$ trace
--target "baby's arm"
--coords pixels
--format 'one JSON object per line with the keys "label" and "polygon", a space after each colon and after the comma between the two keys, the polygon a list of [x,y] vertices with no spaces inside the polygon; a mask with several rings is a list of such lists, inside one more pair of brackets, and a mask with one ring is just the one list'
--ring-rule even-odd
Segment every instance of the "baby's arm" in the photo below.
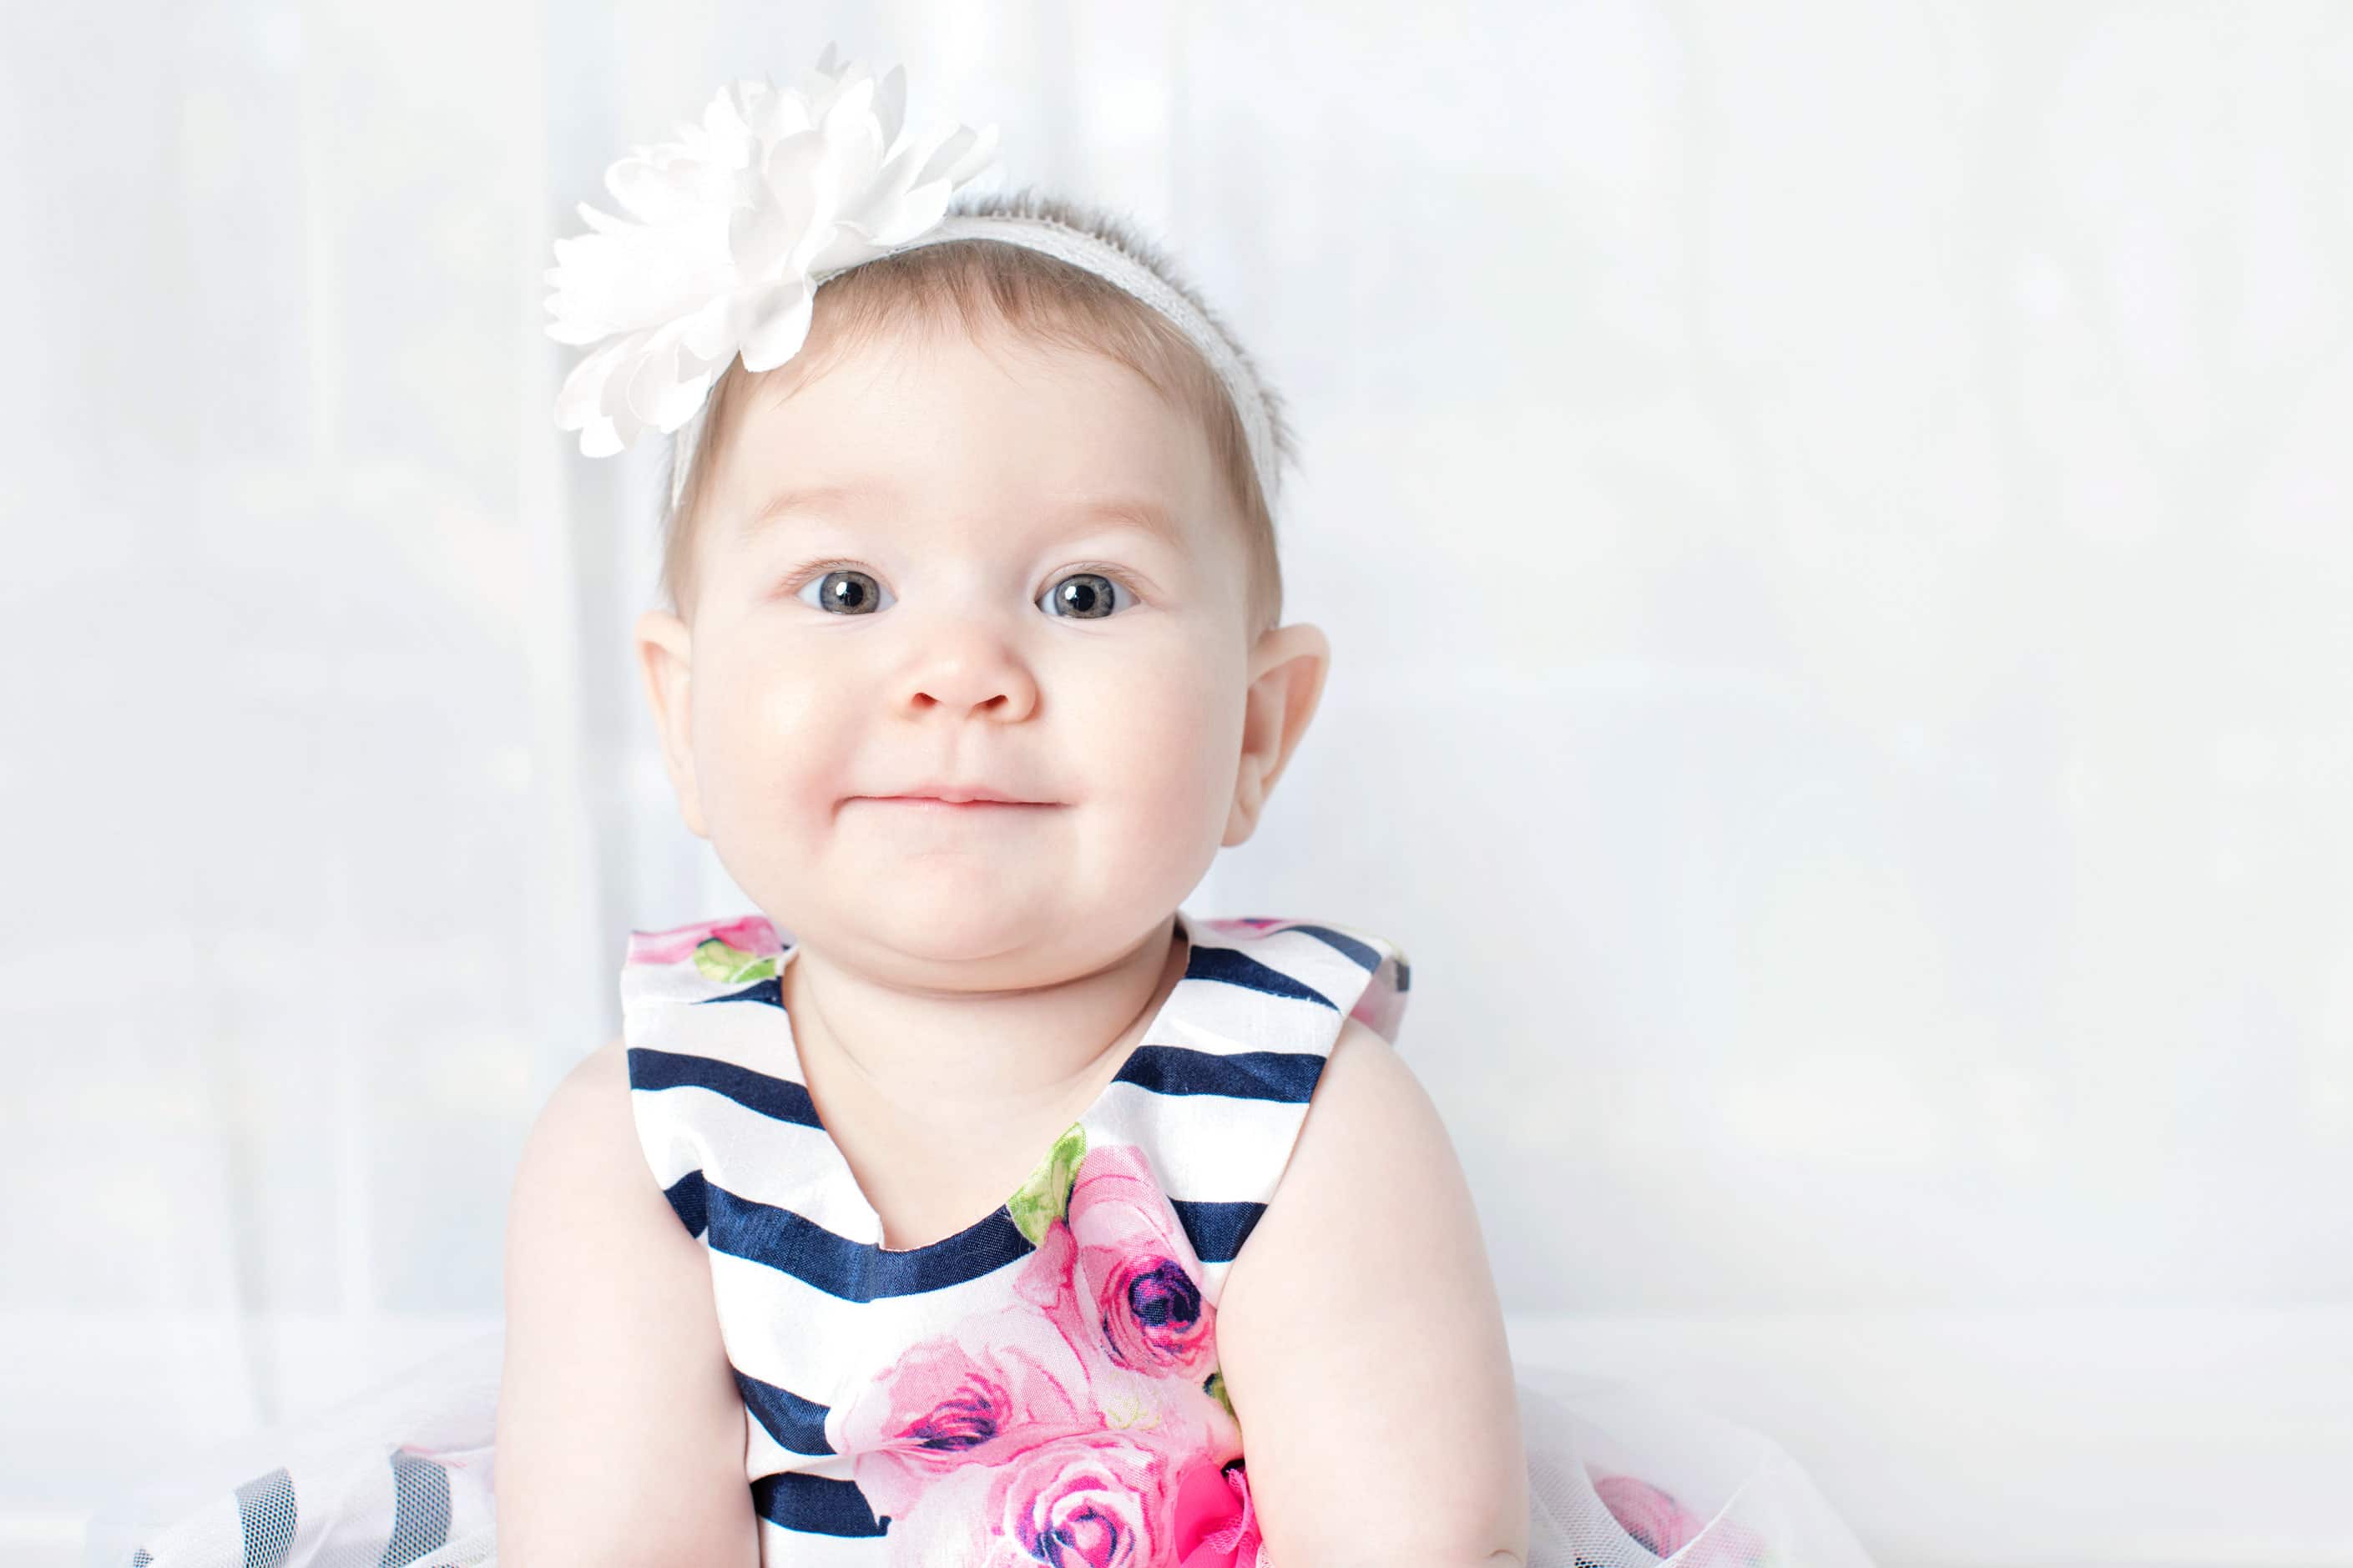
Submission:
{"label": "baby's arm", "polygon": [[508,1568],[631,1568],[652,1564],[750,1568],[758,1559],[756,1526],[744,1469],[745,1415],[718,1331],[708,1257],[665,1200],[637,1144],[623,1047],[617,1041],[584,1061],[558,1086],[528,1138],[513,1189],[506,1235],[504,1363],[495,1435],[495,1489],[500,1561]]}
{"label": "baby's arm", "polygon": [[1520,1563],[1527,1552],[1528,1498],[1513,1371],[1498,1301],[1469,1190],[1443,1126],[1421,1086],[1378,1034],[1351,1018],[1330,1056],[1278,1192],[1228,1274],[1216,1326],[1220,1365],[1241,1427],[1248,1475],[1270,1562],[1285,1568],[1407,1564],[1426,1568]]}

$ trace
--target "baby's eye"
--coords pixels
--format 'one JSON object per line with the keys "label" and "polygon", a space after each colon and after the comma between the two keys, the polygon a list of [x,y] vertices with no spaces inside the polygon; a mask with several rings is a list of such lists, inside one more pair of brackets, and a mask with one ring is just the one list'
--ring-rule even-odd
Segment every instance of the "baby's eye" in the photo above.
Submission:
{"label": "baby's eye", "polygon": [[1050,615],[1070,618],[1104,618],[1113,615],[1123,603],[1133,604],[1134,595],[1117,580],[1099,573],[1081,571],[1062,576],[1038,602]]}
{"label": "baby's eye", "polygon": [[815,607],[842,615],[868,615],[895,602],[870,574],[853,569],[837,568],[824,572],[805,585],[797,597]]}

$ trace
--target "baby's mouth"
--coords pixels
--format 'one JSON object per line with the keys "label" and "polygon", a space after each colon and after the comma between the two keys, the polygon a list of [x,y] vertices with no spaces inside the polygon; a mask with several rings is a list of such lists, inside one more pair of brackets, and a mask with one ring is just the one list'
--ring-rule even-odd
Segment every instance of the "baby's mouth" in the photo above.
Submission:
{"label": "baby's mouth", "polygon": [[961,795],[961,791],[945,794],[912,793],[889,795],[862,795],[850,797],[851,802],[862,802],[929,814],[953,814],[1005,815],[1044,812],[1058,808],[1063,803],[996,797],[992,795]]}
{"label": "baby's mouth", "polygon": [[941,811],[1046,811],[1055,805],[1048,799],[940,799],[934,795],[863,795],[858,799],[866,799],[891,806],[934,806]]}

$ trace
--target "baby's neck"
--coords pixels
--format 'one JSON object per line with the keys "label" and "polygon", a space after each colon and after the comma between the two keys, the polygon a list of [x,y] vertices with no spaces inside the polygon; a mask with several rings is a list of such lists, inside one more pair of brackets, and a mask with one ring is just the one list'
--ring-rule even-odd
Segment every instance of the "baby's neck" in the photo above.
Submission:
{"label": "baby's neck", "polygon": [[783,972],[782,994],[804,1073],[820,1110],[950,1127],[973,1115],[1008,1117],[1078,1100],[1073,1115],[1144,1033],[1184,971],[1187,954],[1172,915],[1127,952],[1098,970],[1058,984],[1013,991],[951,992],[905,987],[828,960],[821,952],[801,945]]}

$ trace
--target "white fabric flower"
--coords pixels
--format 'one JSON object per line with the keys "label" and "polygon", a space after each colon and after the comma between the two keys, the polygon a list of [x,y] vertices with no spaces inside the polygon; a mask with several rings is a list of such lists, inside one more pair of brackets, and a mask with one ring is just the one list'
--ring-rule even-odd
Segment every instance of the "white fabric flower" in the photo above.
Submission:
{"label": "white fabric flower", "polygon": [[757,80],[721,89],[695,125],[680,125],[677,140],[638,149],[608,169],[605,184],[631,223],[583,204],[578,210],[593,232],[555,242],[548,333],[561,342],[599,346],[571,371],[556,401],[558,426],[581,432],[580,450],[590,457],[617,454],[649,426],[668,435],[686,424],[739,350],[748,371],[770,370],[799,352],[808,329],[816,285],[828,276],[912,239],[940,222],[952,194],[994,162],[997,129],[955,126],[901,142],[906,86],[899,67],[878,80],[855,63],[838,63],[829,43],[816,68],[786,89]]}

